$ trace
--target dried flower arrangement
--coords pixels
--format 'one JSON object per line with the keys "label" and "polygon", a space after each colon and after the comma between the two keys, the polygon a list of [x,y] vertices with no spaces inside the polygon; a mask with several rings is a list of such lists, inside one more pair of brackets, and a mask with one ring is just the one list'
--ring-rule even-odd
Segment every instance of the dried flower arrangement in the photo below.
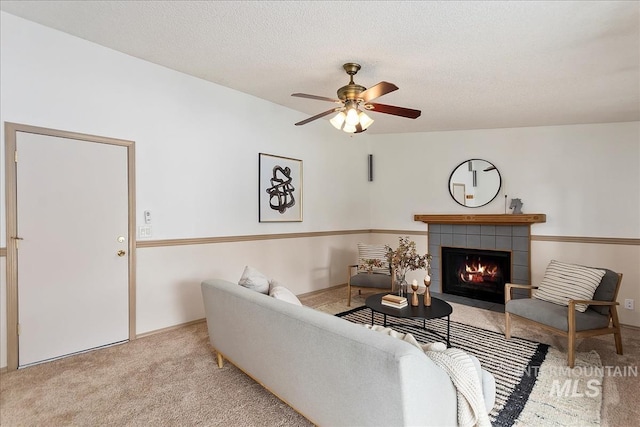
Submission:
{"label": "dried flower arrangement", "polygon": [[392,250],[390,246],[386,245],[387,252],[386,256],[389,263],[396,273],[396,275],[403,278],[409,270],[425,269],[430,274],[430,262],[433,256],[429,254],[421,255],[417,253],[415,242],[410,240],[408,236],[404,237],[399,237],[399,245],[396,251]]}
{"label": "dried flower arrangement", "polygon": [[373,268],[380,268],[384,265],[382,260],[380,259],[363,259],[358,267],[358,269],[364,270],[370,273],[372,272]]}

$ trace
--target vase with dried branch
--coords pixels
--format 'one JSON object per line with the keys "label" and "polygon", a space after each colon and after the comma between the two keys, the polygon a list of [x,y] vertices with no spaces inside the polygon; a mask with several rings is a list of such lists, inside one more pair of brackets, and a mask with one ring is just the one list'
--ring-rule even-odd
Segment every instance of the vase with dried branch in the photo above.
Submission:
{"label": "vase with dried branch", "polygon": [[415,242],[410,240],[408,236],[401,236],[399,239],[399,244],[398,248],[394,250],[388,245],[385,246],[387,251],[386,256],[390,265],[395,272],[395,277],[398,293],[402,297],[408,290],[408,285],[406,281],[406,272],[421,269],[430,269],[430,262],[433,257],[429,254],[420,255],[417,251]]}

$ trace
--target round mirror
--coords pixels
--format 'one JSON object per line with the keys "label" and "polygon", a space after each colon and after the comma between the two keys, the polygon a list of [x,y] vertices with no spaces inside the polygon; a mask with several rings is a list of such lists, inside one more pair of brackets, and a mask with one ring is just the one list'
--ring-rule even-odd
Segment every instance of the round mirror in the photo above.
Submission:
{"label": "round mirror", "polygon": [[499,172],[493,164],[485,160],[479,159],[471,159],[463,162],[456,167],[449,178],[449,190],[452,197],[458,204],[468,207],[478,207],[486,205],[490,202],[498,195],[501,185],[501,177]]}

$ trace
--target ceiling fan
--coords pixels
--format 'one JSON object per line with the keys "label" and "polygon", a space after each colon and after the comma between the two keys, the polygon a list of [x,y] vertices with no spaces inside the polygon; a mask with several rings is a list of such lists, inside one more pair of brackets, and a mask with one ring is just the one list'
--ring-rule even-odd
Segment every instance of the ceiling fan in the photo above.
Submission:
{"label": "ceiling fan", "polygon": [[303,125],[336,112],[339,113],[329,121],[335,127],[348,133],[360,133],[366,130],[374,121],[360,109],[375,112],[415,119],[421,115],[421,111],[407,108],[370,102],[375,99],[398,89],[395,84],[383,81],[373,86],[368,89],[353,82],[353,77],[362,67],[356,63],[346,63],[342,66],[350,78],[349,83],[337,90],[338,99],[301,93],[294,93],[290,96],[333,102],[340,105],[331,109],[294,124],[298,126]]}

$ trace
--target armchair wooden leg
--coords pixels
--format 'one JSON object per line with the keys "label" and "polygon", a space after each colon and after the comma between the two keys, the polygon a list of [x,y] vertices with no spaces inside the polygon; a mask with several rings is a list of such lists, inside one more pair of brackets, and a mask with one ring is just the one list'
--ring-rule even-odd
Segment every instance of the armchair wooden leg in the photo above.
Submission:
{"label": "armchair wooden leg", "polygon": [[348,266],[347,279],[347,290],[348,294],[347,299],[347,306],[350,307],[351,297],[351,286],[350,282],[351,278],[352,270],[351,271],[352,266]]}
{"label": "armchair wooden leg", "polygon": [[570,303],[568,309],[568,335],[567,333],[568,340],[567,344],[568,358],[568,364],[569,368],[574,368],[575,358],[576,332],[575,319],[575,312],[574,305]]}
{"label": "armchair wooden leg", "polygon": [[510,331],[511,323],[510,313],[506,312],[505,313],[505,335],[506,339],[510,339],[511,337]]}
{"label": "armchair wooden leg", "polygon": [[224,361],[223,357],[221,353],[217,352],[217,364],[219,368],[222,368],[223,366]]}
{"label": "armchair wooden leg", "polygon": [[575,363],[575,335],[569,335],[568,338],[568,366],[569,368],[573,368]]}
{"label": "armchair wooden leg", "polygon": [[616,350],[617,354],[622,355],[623,353],[621,334],[619,321],[616,307],[612,306],[610,309],[612,320],[614,331],[614,335]]}

